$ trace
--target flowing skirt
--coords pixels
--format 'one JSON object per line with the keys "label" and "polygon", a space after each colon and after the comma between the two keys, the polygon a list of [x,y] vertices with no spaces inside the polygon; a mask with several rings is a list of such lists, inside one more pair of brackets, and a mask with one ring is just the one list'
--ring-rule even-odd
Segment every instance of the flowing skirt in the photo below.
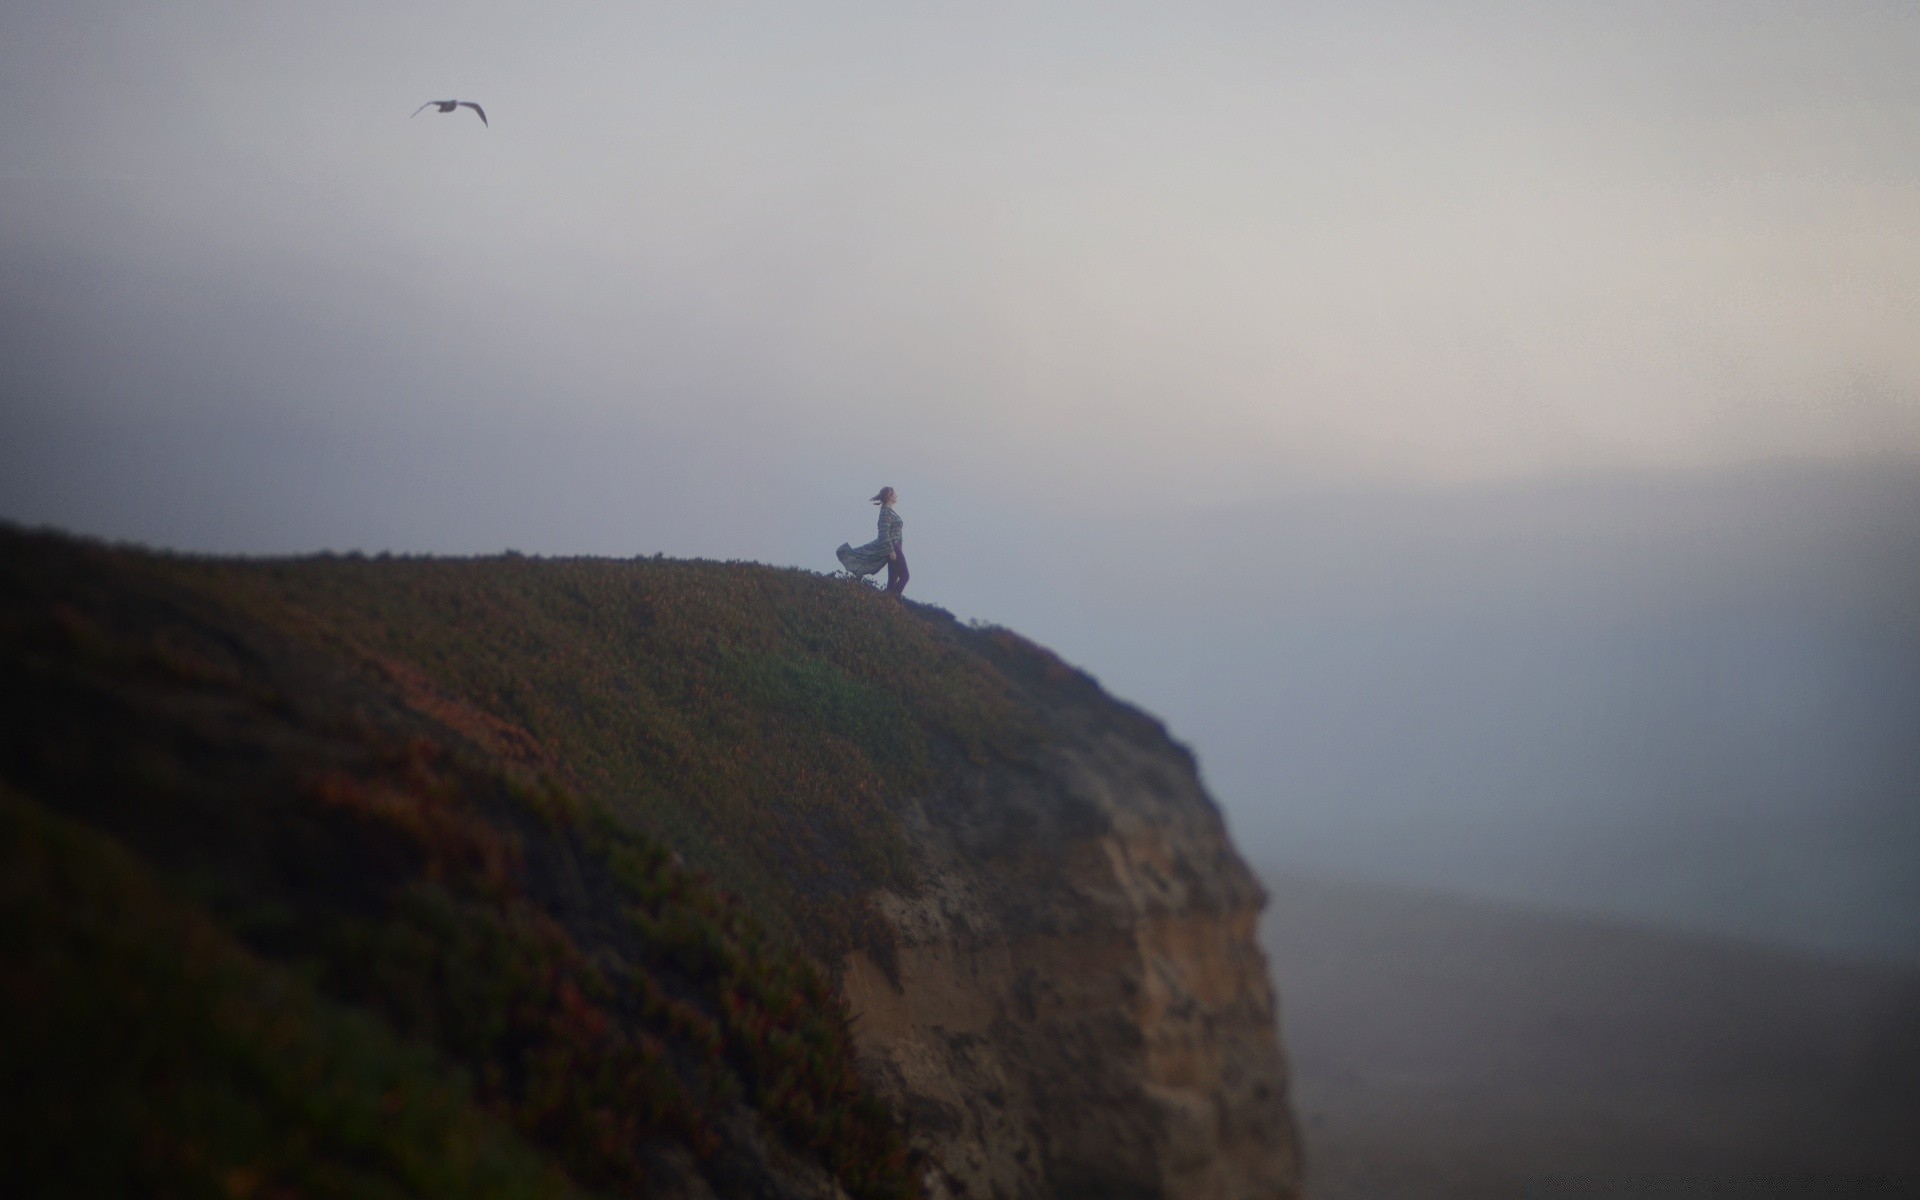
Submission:
{"label": "flowing skirt", "polygon": [[890,545],[884,538],[856,548],[845,542],[836,551],[839,561],[849,573],[859,576],[872,575],[887,565]]}

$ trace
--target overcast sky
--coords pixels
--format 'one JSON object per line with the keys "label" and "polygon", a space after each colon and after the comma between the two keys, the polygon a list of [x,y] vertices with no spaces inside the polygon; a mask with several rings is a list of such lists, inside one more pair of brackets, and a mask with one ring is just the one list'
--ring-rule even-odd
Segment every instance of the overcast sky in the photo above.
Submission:
{"label": "overcast sky", "polygon": [[[177,410],[185,402],[153,378],[156,354],[195,384],[193,404],[339,423],[402,406],[457,422],[518,417],[725,439],[747,422],[818,451],[865,443],[1026,497],[1064,482],[1090,506],[1257,494],[1276,479],[1448,480],[1920,447],[1920,7],[1904,2],[1006,5],[97,4],[25,0],[6,7],[0,146],[9,306],[110,305],[163,346],[93,346],[101,412]],[[406,118],[420,100],[448,95],[488,105],[491,130],[467,112]]]}
{"label": "overcast sky", "polygon": [[[1873,595],[1911,583],[1911,464],[1920,458],[1920,15],[1912,0],[1542,3],[492,4],[10,2],[0,12],[0,517],[193,549],[670,552],[832,567],[831,545],[866,535],[876,486],[901,487],[920,596],[1047,636],[1185,727],[1238,824],[1285,840],[1290,803],[1331,830],[1334,757],[1295,769],[1261,758],[1262,728],[1311,729],[1285,679],[1353,683],[1365,645],[1463,643],[1461,628],[1381,601],[1382,589],[1493,597],[1541,560],[1670,581],[1757,514],[1775,524],[1814,496],[1871,496]],[[1568,519],[1448,569],[1404,566],[1409,546],[1472,548],[1488,514],[1537,504]],[[1202,580],[1229,588],[1239,608],[1174,671],[1146,647],[1218,607]],[[1619,589],[1615,624],[1715,635],[1659,606],[1685,586]],[[1631,545],[1666,496],[1707,494],[1687,544]],[[1782,599],[1786,635],[1747,657],[1805,665],[1829,627]],[[1920,880],[1891,866],[1873,905],[1905,904],[1892,943],[1920,956]],[[1558,686],[1548,670],[1475,710],[1495,725]],[[1434,766],[1412,763],[1347,832],[1372,830]],[[1380,860],[1426,882],[1485,880],[1483,866],[1407,867],[1404,843]],[[1866,777],[1920,785],[1920,766],[1876,741]],[[1905,602],[1879,606],[1864,646],[1904,637]],[[1319,570],[1348,590],[1303,609],[1291,581]],[[1382,729],[1358,718],[1322,753],[1354,759]],[[469,112],[408,114],[440,97],[484,103],[490,128]],[[1392,726],[1401,737],[1450,705],[1440,692]],[[1596,479],[1611,508],[1548,502]],[[1805,530],[1753,553],[1756,563],[1800,554]],[[1805,669],[1801,698],[1833,689],[1831,665]],[[1535,627],[1589,620],[1543,599]],[[1723,592],[1775,576],[1746,569],[1712,576]],[[1408,695],[1427,685],[1389,672],[1367,686]],[[1187,603],[1161,603],[1164,580],[1194,581]],[[1611,742],[1562,756],[1568,779]],[[1478,787],[1460,766],[1447,805]],[[1689,720],[1726,722],[1698,697]],[[1602,637],[1582,663],[1618,656]]]}

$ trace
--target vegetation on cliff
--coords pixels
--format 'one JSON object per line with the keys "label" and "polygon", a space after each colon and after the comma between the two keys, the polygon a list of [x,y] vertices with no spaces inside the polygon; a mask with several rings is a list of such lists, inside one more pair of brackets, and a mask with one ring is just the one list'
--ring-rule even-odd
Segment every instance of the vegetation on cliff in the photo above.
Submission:
{"label": "vegetation on cliff", "polygon": [[171,560],[158,564],[177,579],[343,659],[362,663],[399,692],[504,757],[596,797],[625,822],[666,838],[682,855],[826,956],[861,936],[860,898],[877,885],[911,890],[916,882],[886,797],[924,785],[940,757],[1020,755],[1034,734],[1016,688],[940,623],[913,619],[869,590],[804,572],[737,563],[507,557],[479,559],[326,557],[262,562]]}
{"label": "vegetation on cliff", "polygon": [[866,899],[877,886],[912,893],[919,880],[889,799],[930,784],[945,762],[1026,759],[1040,736],[1029,696],[1008,668],[1077,679],[1025,644],[902,607],[847,582],[743,564],[529,558],[212,560],[147,555],[0,529],[0,815],[7,833],[0,896],[0,1019],[10,1031],[0,1075],[11,1095],[44,1098],[34,1121],[7,1130],[27,1192],[455,1195],[670,1194],[696,1176],[719,1195],[820,1195],[833,1179],[855,1197],[911,1196],[917,1188],[897,1122],[856,1077],[847,1011],[823,965],[858,945],[886,960],[886,935]]}

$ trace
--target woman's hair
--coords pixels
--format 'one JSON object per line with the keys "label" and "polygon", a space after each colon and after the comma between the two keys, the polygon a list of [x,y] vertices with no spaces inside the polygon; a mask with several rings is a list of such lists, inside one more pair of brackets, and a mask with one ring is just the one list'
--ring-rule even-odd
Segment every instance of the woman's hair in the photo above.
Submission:
{"label": "woman's hair", "polygon": [[894,488],[890,486],[885,486],[871,498],[871,502],[877,504],[883,504],[894,497],[896,493]]}

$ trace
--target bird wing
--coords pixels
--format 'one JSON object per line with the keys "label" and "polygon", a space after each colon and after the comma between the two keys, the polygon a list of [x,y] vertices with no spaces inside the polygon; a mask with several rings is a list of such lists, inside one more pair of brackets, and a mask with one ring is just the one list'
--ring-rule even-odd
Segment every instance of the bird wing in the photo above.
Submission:
{"label": "bird wing", "polygon": [[490,126],[485,113],[481,106],[477,102],[459,101],[460,106],[468,107],[473,109],[483,122],[483,125]]}
{"label": "bird wing", "polygon": [[434,105],[439,102],[433,101],[428,101],[415,110],[412,116],[417,116],[422,111]]}

